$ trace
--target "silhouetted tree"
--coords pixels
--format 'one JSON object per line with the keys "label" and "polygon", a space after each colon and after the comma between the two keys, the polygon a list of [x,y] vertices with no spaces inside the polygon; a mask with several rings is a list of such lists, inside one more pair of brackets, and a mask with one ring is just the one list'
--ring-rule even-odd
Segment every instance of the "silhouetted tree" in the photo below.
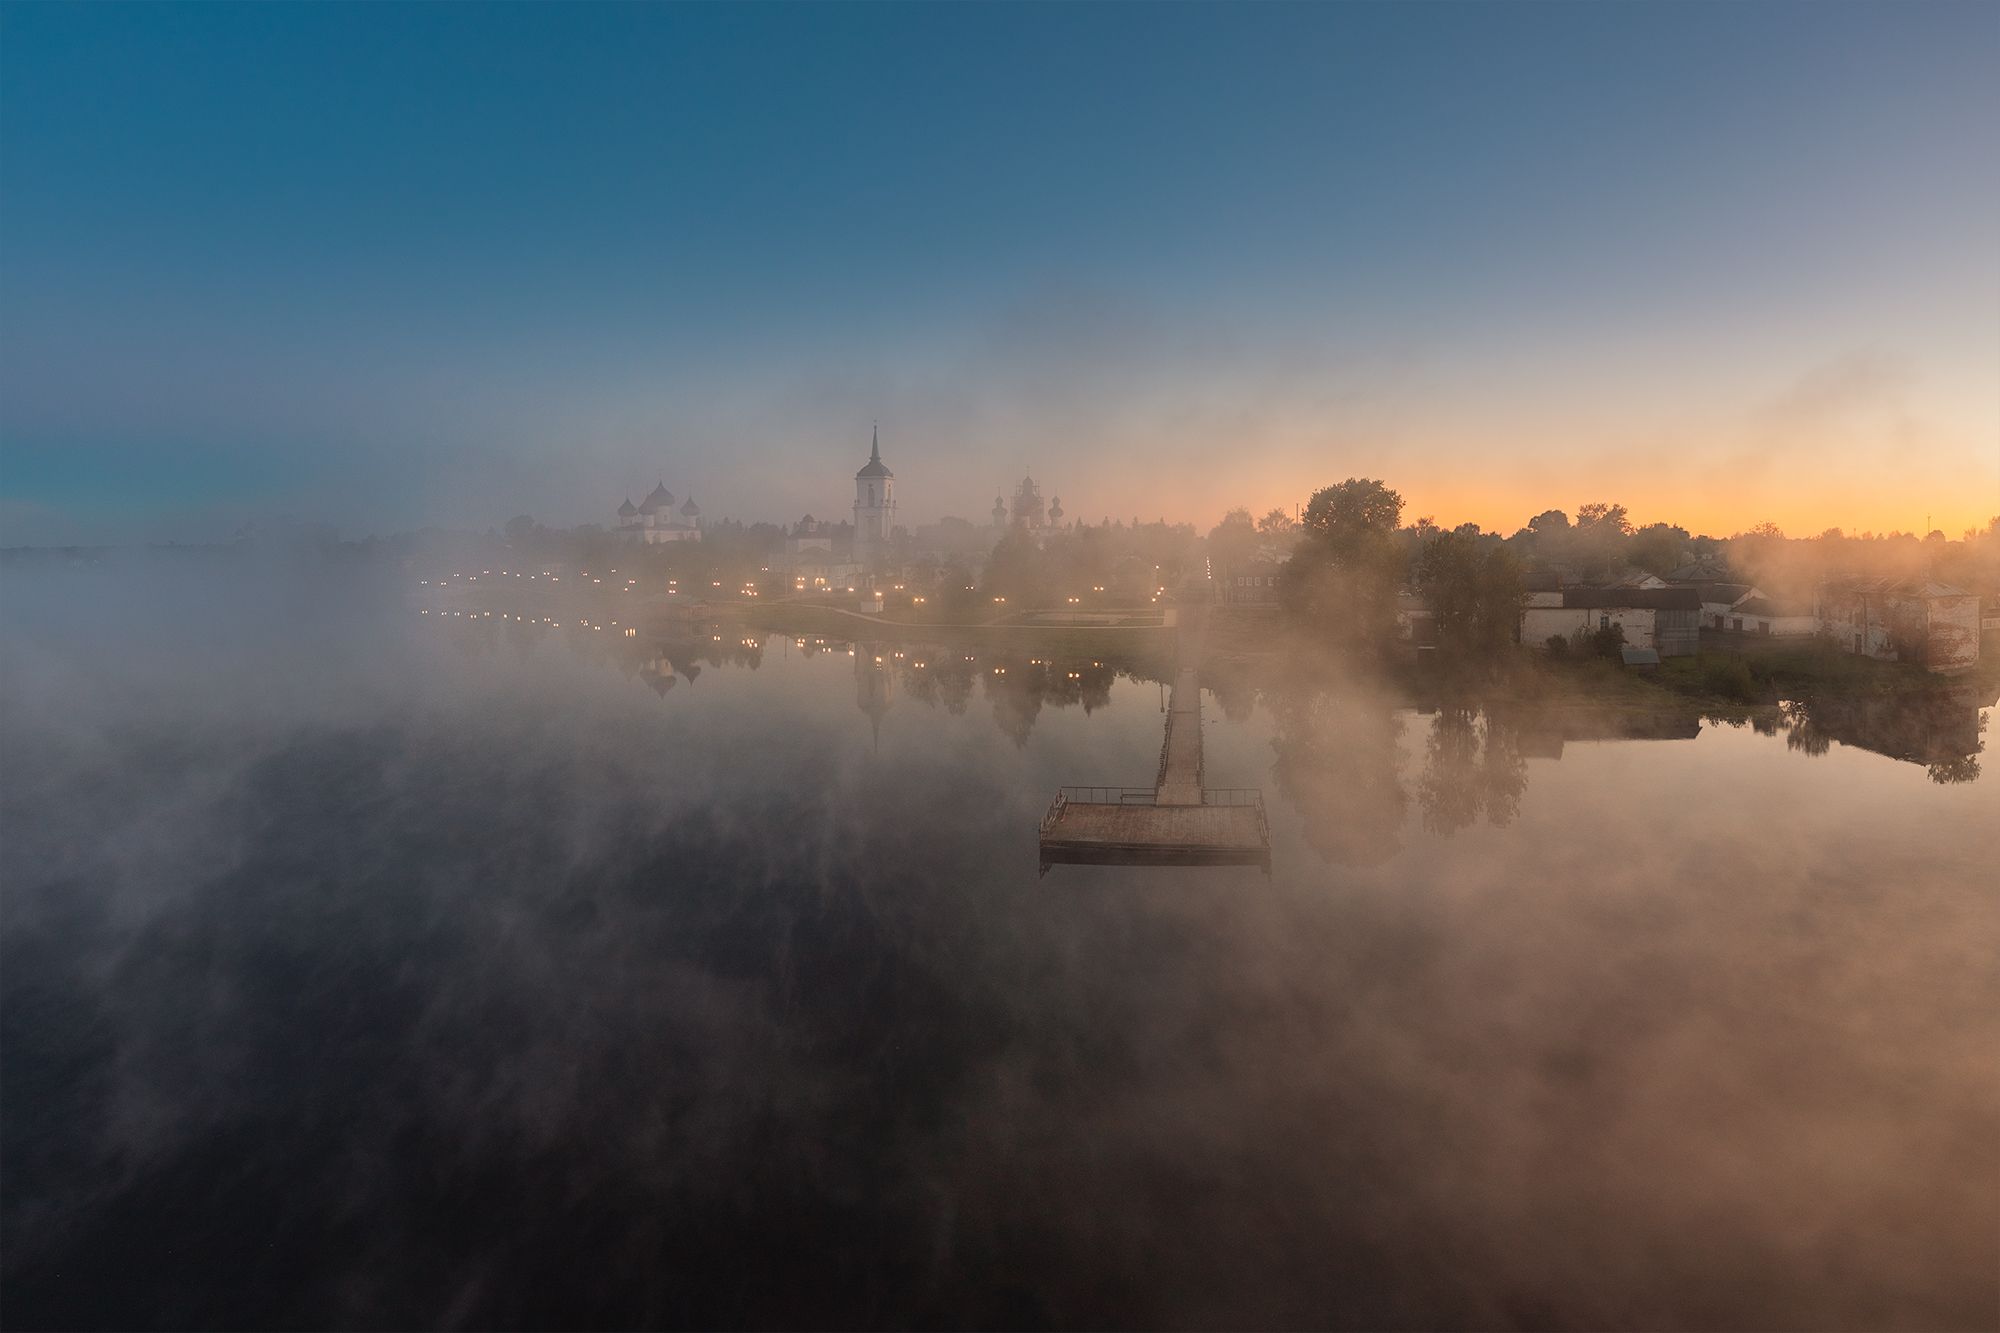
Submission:
{"label": "silhouetted tree", "polygon": [[1403,504],[1402,497],[1377,479],[1351,479],[1316,492],[1307,506],[1302,526],[1303,540],[1287,564],[1281,594],[1288,611],[1327,639],[1351,647],[1387,643],[1395,634],[1395,599],[1407,568],[1395,540]]}
{"label": "silhouetted tree", "polygon": [[1259,534],[1269,539],[1289,539],[1297,533],[1299,525],[1293,517],[1281,508],[1273,508],[1257,521],[1256,527]]}
{"label": "silhouetted tree", "polygon": [[1257,546],[1257,532],[1249,510],[1240,507],[1229,510],[1218,525],[1208,533],[1209,554],[1219,574],[1245,565],[1254,557]]}
{"label": "silhouetted tree", "polygon": [[1505,549],[1483,549],[1479,537],[1462,532],[1440,533],[1423,548],[1417,564],[1417,585],[1433,615],[1438,651],[1461,659],[1498,654],[1515,640],[1525,593],[1519,562]]}

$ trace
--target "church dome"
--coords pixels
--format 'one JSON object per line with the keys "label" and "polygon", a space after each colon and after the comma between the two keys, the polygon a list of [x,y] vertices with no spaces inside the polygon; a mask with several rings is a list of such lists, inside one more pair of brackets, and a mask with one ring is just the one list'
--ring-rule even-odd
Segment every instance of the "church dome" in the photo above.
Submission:
{"label": "church dome", "polygon": [[619,518],[628,518],[637,515],[639,511],[627,497],[623,501],[616,511]]}
{"label": "church dome", "polygon": [[651,515],[663,509],[671,510],[675,503],[675,497],[661,481],[639,506],[639,513]]}
{"label": "church dome", "polygon": [[699,516],[701,512],[700,508],[690,496],[681,509],[681,514],[691,517]]}

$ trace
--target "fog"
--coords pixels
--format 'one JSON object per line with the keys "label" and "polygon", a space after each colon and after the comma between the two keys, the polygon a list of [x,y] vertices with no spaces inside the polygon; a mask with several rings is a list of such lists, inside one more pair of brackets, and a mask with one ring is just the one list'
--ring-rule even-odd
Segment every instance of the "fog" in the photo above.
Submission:
{"label": "fog", "polygon": [[1992,854],[2000,789],[1871,752],[1852,719],[1776,734],[1718,724],[1668,740],[1616,736],[1594,718],[1522,719],[1489,707],[1422,708],[1329,679],[1278,687],[1212,679],[1207,773],[1271,794],[1275,871],[1060,868],[1038,879],[1034,825],[1058,783],[1143,780],[1159,751],[1158,677],[1141,665],[1047,692],[977,662],[951,686],[871,685],[872,653],[785,640],[680,652],[666,677],[599,638],[421,617],[390,574],[309,562],[262,568],[138,557],[2,581],[0,1159],[7,1322],[27,1326],[1909,1327],[1988,1327],[2000,1306],[2000,1055]]}

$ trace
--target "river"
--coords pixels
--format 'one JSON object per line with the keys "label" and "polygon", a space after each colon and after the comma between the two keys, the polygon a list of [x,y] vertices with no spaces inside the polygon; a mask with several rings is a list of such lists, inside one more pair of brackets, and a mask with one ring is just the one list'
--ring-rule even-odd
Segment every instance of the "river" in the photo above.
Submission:
{"label": "river", "polygon": [[1978,1328],[2000,1308],[2000,973],[2000,774],[1977,772],[1990,701],[1960,701],[1919,715],[1821,702],[1754,725],[1706,721],[1636,739],[1615,719],[1390,700],[1339,682],[1266,691],[1219,679],[1204,705],[1207,781],[1265,789],[1273,870],[1063,867],[1038,875],[1036,823],[1059,784],[1150,784],[1161,741],[1159,673],[1114,659],[692,628],[670,641],[420,615],[363,579],[322,571],[219,580],[99,571],[8,582],[0,859],[0,1128],[6,1317],[13,1326],[678,1326]]}

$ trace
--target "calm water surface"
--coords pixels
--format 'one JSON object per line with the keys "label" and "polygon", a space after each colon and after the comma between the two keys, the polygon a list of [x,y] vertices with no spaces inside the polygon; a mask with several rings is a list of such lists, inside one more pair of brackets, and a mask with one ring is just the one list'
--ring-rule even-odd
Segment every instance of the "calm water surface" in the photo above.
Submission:
{"label": "calm water surface", "polygon": [[1266,789],[1275,871],[1059,868],[1038,879],[1035,824],[1057,784],[1149,782],[1160,744],[1159,684],[1114,662],[706,632],[647,642],[422,618],[366,580],[305,573],[225,581],[100,573],[7,583],[1,1029],[5,1316],[12,1326],[615,1326],[1988,1327],[2000,1312],[2000,1023],[1995,896],[2000,774],[1975,774],[1985,713],[1973,703],[1914,721],[1822,706],[1768,730],[1711,724],[1637,741],[1601,718],[1402,708],[1340,686],[1262,692],[1218,675],[1207,708],[1208,781]]}

